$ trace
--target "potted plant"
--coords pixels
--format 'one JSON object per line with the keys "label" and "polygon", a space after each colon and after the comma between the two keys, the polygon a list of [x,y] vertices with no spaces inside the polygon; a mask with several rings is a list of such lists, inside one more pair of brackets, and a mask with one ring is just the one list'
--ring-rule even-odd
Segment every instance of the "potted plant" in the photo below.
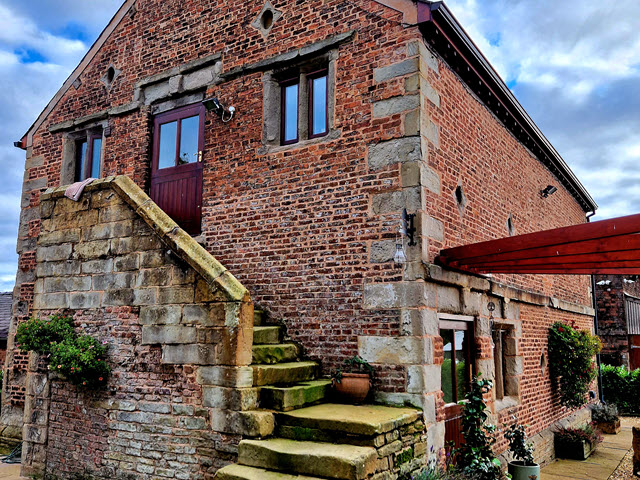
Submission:
{"label": "potted plant", "polygon": [[347,359],[343,363],[343,367],[337,370],[333,376],[333,386],[337,394],[339,399],[347,403],[351,403],[358,404],[363,402],[368,395],[371,385],[371,379],[374,371],[372,366],[358,355]]}
{"label": "potted plant", "polygon": [[604,433],[609,434],[615,434],[619,433],[621,429],[621,425],[618,413],[617,406],[614,404],[607,404],[597,403],[592,408],[592,418],[598,429]]}
{"label": "potted plant", "polygon": [[573,459],[578,460],[586,460],[595,449],[598,443],[602,442],[602,437],[593,422],[580,427],[574,428],[568,428],[560,427],[554,434],[554,445],[557,458]]}
{"label": "potted plant", "polygon": [[525,426],[514,423],[506,428],[505,437],[508,441],[510,450],[513,454],[514,460],[508,463],[508,471],[511,476],[512,480],[527,480],[540,478],[540,466],[534,462],[533,453],[533,445],[526,442]]}

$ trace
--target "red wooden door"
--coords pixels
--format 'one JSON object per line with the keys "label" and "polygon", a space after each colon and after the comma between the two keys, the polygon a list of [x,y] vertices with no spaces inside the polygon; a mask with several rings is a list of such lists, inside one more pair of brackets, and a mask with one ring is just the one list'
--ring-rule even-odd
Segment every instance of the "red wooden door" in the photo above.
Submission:
{"label": "red wooden door", "polygon": [[205,110],[203,105],[197,104],[156,116],[154,122],[154,134],[150,196],[158,205],[186,231],[191,234],[199,234],[201,230],[201,217],[203,170],[202,160],[204,143],[204,122]]}
{"label": "red wooden door", "polygon": [[630,366],[631,370],[640,369],[640,335],[630,335]]}

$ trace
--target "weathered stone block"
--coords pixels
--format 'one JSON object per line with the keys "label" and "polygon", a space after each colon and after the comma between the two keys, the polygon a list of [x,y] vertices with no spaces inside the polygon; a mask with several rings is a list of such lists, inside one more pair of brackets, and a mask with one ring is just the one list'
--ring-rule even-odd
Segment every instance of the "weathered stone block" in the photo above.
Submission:
{"label": "weathered stone block", "polygon": [[92,288],[97,291],[123,289],[129,289],[134,286],[136,279],[135,273],[131,272],[125,272],[121,273],[106,273],[92,276]]}
{"label": "weathered stone block", "polygon": [[76,276],[72,277],[52,277],[44,279],[44,293],[60,292],[83,291],[90,290],[91,286],[91,277],[87,276]]}
{"label": "weathered stone block", "polygon": [[109,223],[101,223],[83,230],[83,240],[88,241],[102,240],[107,239],[123,237],[129,237],[132,233],[132,229],[133,223],[129,220]]}
{"label": "weathered stone block", "polygon": [[115,289],[109,290],[104,293],[103,302],[103,306],[125,306],[133,304],[134,295],[132,289],[124,288],[119,289]]}
{"label": "weathered stone block", "polygon": [[420,138],[416,136],[412,137],[405,137],[382,142],[375,144],[369,146],[368,161],[369,167],[373,170],[397,163],[416,162],[421,159],[421,151]]}
{"label": "weathered stone block", "polygon": [[83,292],[79,293],[71,293],[69,297],[69,307],[73,309],[86,309],[97,308],[101,306],[101,293],[97,292]]}
{"label": "weathered stone block", "polygon": [[381,241],[372,242],[370,250],[370,256],[369,258],[371,263],[383,263],[388,262],[393,260],[395,254],[396,248],[396,244],[395,240],[383,240]]}
{"label": "weathered stone block", "polygon": [[36,270],[37,276],[39,277],[62,276],[79,274],[81,270],[81,262],[74,260],[67,260],[69,261],[57,262],[52,262],[38,263]]}
{"label": "weathered stone block", "polygon": [[419,186],[418,187],[405,188],[401,190],[373,195],[372,202],[372,213],[376,215],[401,212],[405,208],[409,211],[415,211],[422,210],[422,199]]}
{"label": "weathered stone block", "polygon": [[51,310],[55,309],[68,308],[69,306],[68,297],[68,293],[51,293],[47,294],[40,294],[35,296],[34,301],[34,310],[42,310],[46,309]]}
{"label": "weathered stone block", "polygon": [[386,337],[360,336],[358,339],[358,351],[360,356],[371,363],[395,365],[420,365],[433,363],[432,342],[430,338],[412,337]]}
{"label": "weathered stone block", "polygon": [[87,242],[83,242],[76,245],[74,255],[81,260],[88,260],[105,257],[110,253],[110,240],[99,240],[97,241]]}
{"label": "weathered stone block", "polygon": [[436,306],[435,288],[433,284],[421,282],[396,282],[392,283],[368,284],[364,286],[364,307],[370,309],[392,309],[423,306],[432,307]]}
{"label": "weathered stone block", "polygon": [[441,374],[439,365],[412,365],[407,367],[407,392],[412,393],[429,393],[441,391]]}
{"label": "weathered stone block", "polygon": [[380,118],[387,117],[410,110],[416,109],[420,107],[420,99],[419,95],[407,95],[403,96],[400,96],[378,101],[373,104],[373,110],[372,114],[373,118]]}
{"label": "weathered stone block", "polygon": [[139,255],[136,253],[126,255],[117,257],[113,259],[114,270],[117,272],[132,271],[139,269]]}
{"label": "weathered stone block", "polygon": [[236,434],[251,437],[265,437],[273,433],[275,426],[274,414],[264,411],[256,411],[238,412],[226,410],[213,409],[211,413],[211,427],[213,431]]}
{"label": "weathered stone block", "polygon": [[142,344],[161,344],[165,345],[170,344],[187,344],[196,343],[196,339],[197,331],[195,327],[179,326],[154,326],[146,325],[142,327]]}
{"label": "weathered stone block", "polygon": [[152,287],[150,288],[138,288],[134,289],[134,293],[133,304],[138,306],[143,305],[155,305],[157,302],[157,287]]}
{"label": "weathered stone block", "polygon": [[180,324],[182,317],[182,308],[178,305],[164,305],[162,306],[154,306],[142,307],[140,311],[140,323],[144,325],[165,325]]}
{"label": "weathered stone block", "polygon": [[401,62],[387,66],[374,69],[374,82],[379,83],[416,72],[419,70],[419,58],[410,58]]}
{"label": "weathered stone block", "polygon": [[111,257],[106,259],[102,259],[86,261],[81,263],[81,272],[88,274],[96,274],[109,273],[113,271],[113,260]]}
{"label": "weathered stone block", "polygon": [[249,367],[210,366],[204,366],[197,369],[196,378],[198,382],[203,385],[215,385],[229,387],[245,388],[253,386],[253,369]]}
{"label": "weathered stone block", "polygon": [[258,406],[259,393],[257,388],[230,388],[218,386],[203,386],[203,405],[207,407],[240,411],[256,409]]}
{"label": "weathered stone block", "polygon": [[402,334],[405,335],[422,337],[423,336],[434,336],[439,335],[439,323],[436,310],[424,308],[417,309],[402,309],[401,314]]}
{"label": "weathered stone block", "polygon": [[161,287],[158,291],[158,304],[169,304],[194,303],[194,286],[179,286],[177,287]]}
{"label": "weathered stone block", "polygon": [[80,239],[80,233],[81,231],[78,227],[73,229],[59,230],[48,233],[41,234],[38,240],[38,245],[43,246],[49,246],[68,243],[77,243]]}
{"label": "weathered stone block", "polygon": [[62,244],[45,247],[38,247],[36,254],[36,262],[50,262],[61,261],[70,259],[73,249],[72,244],[66,243],[67,244]]}

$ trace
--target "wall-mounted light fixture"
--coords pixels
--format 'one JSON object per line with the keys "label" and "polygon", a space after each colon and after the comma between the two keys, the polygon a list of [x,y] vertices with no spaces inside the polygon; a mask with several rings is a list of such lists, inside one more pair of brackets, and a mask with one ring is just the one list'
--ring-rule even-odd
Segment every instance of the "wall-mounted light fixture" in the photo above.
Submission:
{"label": "wall-mounted light fixture", "polygon": [[221,118],[221,120],[225,123],[229,122],[233,117],[236,110],[234,106],[225,107],[217,98],[213,97],[208,99],[205,99],[202,103],[208,111],[210,111]]}
{"label": "wall-mounted light fixture", "polygon": [[539,192],[543,198],[546,198],[553,194],[557,191],[557,187],[550,185],[549,185]]}
{"label": "wall-mounted light fixture", "polygon": [[396,235],[396,240],[395,253],[393,258],[394,264],[401,265],[407,263],[407,258],[404,249],[404,236],[406,235],[406,231],[404,221],[400,223],[400,227]]}
{"label": "wall-mounted light fixture", "polygon": [[416,214],[408,214],[406,209],[403,209],[402,215],[404,234],[408,237],[408,246],[414,246],[418,244],[415,240],[416,227],[414,225],[414,221]]}

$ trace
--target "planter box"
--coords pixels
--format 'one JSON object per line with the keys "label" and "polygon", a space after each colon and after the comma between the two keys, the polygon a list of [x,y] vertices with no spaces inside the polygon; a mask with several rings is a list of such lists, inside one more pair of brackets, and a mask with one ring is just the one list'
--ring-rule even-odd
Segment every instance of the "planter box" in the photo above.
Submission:
{"label": "planter box", "polygon": [[595,449],[595,446],[589,442],[583,440],[578,442],[574,441],[567,441],[555,435],[554,440],[555,453],[557,458],[580,460],[586,460]]}
{"label": "planter box", "polygon": [[619,419],[611,422],[597,422],[597,427],[602,433],[615,435],[621,431],[621,424]]}

